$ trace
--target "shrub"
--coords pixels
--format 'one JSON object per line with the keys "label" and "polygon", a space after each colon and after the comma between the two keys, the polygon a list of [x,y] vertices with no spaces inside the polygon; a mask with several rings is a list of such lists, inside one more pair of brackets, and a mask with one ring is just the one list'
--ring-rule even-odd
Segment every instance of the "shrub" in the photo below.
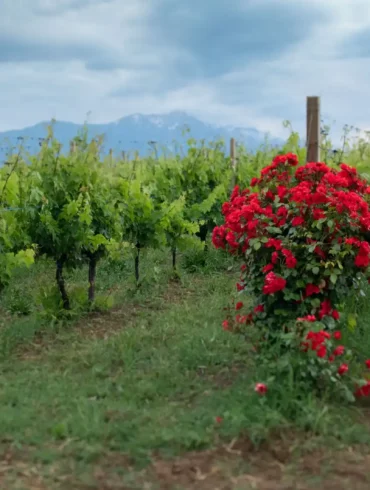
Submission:
{"label": "shrub", "polygon": [[296,351],[300,352],[295,368],[295,380],[309,382],[313,389],[320,390],[334,384],[349,399],[353,399],[353,388],[357,385],[357,395],[370,394],[370,384],[362,380],[361,366],[353,361],[354,354],[337,344],[342,335],[338,325],[343,302],[351,288],[360,289],[370,276],[370,246],[368,242],[370,226],[370,185],[358,176],[355,169],[342,163],[337,171],[322,163],[308,163],[300,167],[295,154],[278,155],[261,173],[260,178],[253,178],[250,185],[257,190],[234,188],[230,201],[223,204],[224,224],[213,229],[213,244],[242,259],[241,276],[237,289],[241,295],[247,295],[254,300],[254,305],[248,300],[248,309],[238,300],[236,316],[224,321],[223,328],[243,333],[251,338],[257,332],[256,350],[260,361],[267,360],[275,371],[274,361],[288,369],[286,358]]}

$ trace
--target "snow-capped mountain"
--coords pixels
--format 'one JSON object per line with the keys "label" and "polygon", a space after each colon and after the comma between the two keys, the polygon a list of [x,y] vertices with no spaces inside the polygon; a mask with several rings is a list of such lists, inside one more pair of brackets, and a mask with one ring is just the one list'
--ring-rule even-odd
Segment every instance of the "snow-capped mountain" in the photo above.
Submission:
{"label": "snow-capped mountain", "polygon": [[[228,145],[228,141],[232,136],[239,142],[244,144],[249,150],[253,151],[263,142],[265,135],[254,128],[245,128],[226,126],[218,126],[205,123],[194,117],[182,111],[175,111],[165,114],[155,114],[149,115],[135,114],[124,117],[114,122],[105,124],[87,124],[89,138],[93,138],[99,135],[104,135],[103,153],[107,154],[111,147],[114,154],[119,155],[124,151],[128,154],[137,151],[144,156],[152,151],[154,144],[160,154],[165,147],[169,151],[181,151],[180,147],[186,148],[186,142],[189,137],[198,140],[213,141],[222,137]],[[0,133],[0,163],[4,162],[11,147],[16,147],[22,141],[26,150],[33,154],[40,149],[40,138],[44,138],[47,134],[46,129],[50,122],[43,122],[27,128]],[[74,123],[58,121],[54,123],[54,133],[57,139],[62,143],[64,151],[68,151],[70,140],[76,136],[83,126]],[[275,138],[270,138],[270,143],[279,145],[282,140]],[[184,132],[187,128],[191,132]]]}

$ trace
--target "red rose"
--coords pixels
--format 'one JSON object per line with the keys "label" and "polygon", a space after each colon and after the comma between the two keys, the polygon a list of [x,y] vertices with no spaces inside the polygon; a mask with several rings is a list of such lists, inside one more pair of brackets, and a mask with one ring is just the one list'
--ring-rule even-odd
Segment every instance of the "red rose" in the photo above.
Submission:
{"label": "red rose", "polygon": [[345,351],[345,347],[341,345],[337,347],[336,348],[333,352],[334,357],[335,356],[338,356],[343,355],[344,351]]}
{"label": "red rose", "polygon": [[265,273],[269,272],[273,270],[274,266],[273,264],[267,264],[264,268],[263,266],[262,272]]}
{"label": "red rose", "polygon": [[340,316],[339,312],[337,310],[333,310],[332,313],[332,318],[336,320],[339,320]]}
{"label": "red rose", "polygon": [[349,368],[347,364],[344,363],[340,365],[338,369],[338,374],[341,375],[345,374],[348,370]]}
{"label": "red rose", "polygon": [[320,293],[321,292],[319,287],[313,284],[307,284],[306,287],[305,292],[305,296],[308,297],[314,294]]}
{"label": "red rose", "polygon": [[255,386],[255,391],[259,394],[263,395],[267,393],[267,388],[266,384],[262,383],[257,383]]}
{"label": "red rose", "polygon": [[299,226],[305,223],[305,222],[304,218],[297,216],[299,217],[294,217],[291,223],[293,227]]}
{"label": "red rose", "polygon": [[230,329],[229,322],[228,320],[224,320],[222,324],[222,326],[225,331]]}
{"label": "red rose", "polygon": [[321,344],[316,350],[317,356],[320,358],[324,358],[326,356],[327,350],[326,346],[323,344]]}
{"label": "red rose", "polygon": [[370,395],[370,381],[368,380],[365,385],[361,387],[356,390],[355,395],[357,397],[366,397]]}
{"label": "red rose", "polygon": [[265,283],[262,290],[264,294],[273,294],[279,291],[284,289],[286,285],[286,281],[283,277],[277,276],[274,272],[270,272],[266,275],[265,279]]}
{"label": "red rose", "polygon": [[307,315],[306,317],[298,318],[297,317],[297,321],[303,322],[307,321],[305,322],[315,322],[316,320],[315,316],[313,315]]}

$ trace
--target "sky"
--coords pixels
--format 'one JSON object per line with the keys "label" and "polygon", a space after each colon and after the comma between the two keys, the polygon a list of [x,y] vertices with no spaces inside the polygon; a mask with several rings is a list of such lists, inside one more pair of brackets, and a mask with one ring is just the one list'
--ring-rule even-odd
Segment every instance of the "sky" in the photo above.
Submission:
{"label": "sky", "polygon": [[133,113],[153,114],[181,110],[212,124],[253,127],[277,136],[288,135],[281,122],[288,119],[295,129],[304,134],[305,122],[306,96],[321,96],[321,114],[337,131],[347,124],[370,130],[370,0],[199,0],[0,0],[0,131],[21,128],[54,118],[78,123],[86,121],[100,123],[110,122]]}

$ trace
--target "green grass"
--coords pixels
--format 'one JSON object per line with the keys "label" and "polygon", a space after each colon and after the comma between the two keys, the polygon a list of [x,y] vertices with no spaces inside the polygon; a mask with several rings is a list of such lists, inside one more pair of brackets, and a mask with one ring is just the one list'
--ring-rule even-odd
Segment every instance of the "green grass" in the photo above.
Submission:
{"label": "green grass", "polygon": [[[18,488],[20,477],[17,464],[21,461],[43,478],[46,484],[35,488],[99,488],[94,472],[98,462],[114,454],[125,455],[134,466],[130,469],[121,463],[112,472],[123,471],[125,479],[136,478],[140,467],[145,466],[153,456],[167,458],[220,445],[244,434],[257,445],[277,432],[288,439],[309,432],[310,438],[304,437],[305,444],[333,446],[370,442],[369,430],[362,421],[360,409],[326,403],[283,382],[270,387],[267,398],[261,398],[254,393],[254,382],[264,380],[265,373],[254,364],[250,347],[239,337],[222,331],[221,322],[238,274],[236,265],[212,250],[207,263],[194,274],[181,270],[181,282],[172,281],[168,254],[150,252],[142,262],[148,275],[137,293],[131,280],[132,268],[130,260],[119,266],[103,262],[99,275],[100,295],[107,288],[115,287],[116,307],[110,312],[79,315],[71,322],[48,325],[40,305],[23,319],[7,313],[0,335],[2,358],[0,366],[0,447],[4,456],[11,451],[15,462],[6,474],[6,489]],[[41,263],[28,273],[19,273],[3,299],[3,309],[11,302],[11,291],[22,282],[26,294],[33,300],[54,276],[50,264]],[[68,276],[70,291],[84,288],[85,270]],[[186,265],[197,260],[182,256],[182,263]],[[367,315],[364,303],[361,315]],[[222,417],[222,423],[216,423],[216,417]],[[110,488],[143,488],[132,486]]]}

